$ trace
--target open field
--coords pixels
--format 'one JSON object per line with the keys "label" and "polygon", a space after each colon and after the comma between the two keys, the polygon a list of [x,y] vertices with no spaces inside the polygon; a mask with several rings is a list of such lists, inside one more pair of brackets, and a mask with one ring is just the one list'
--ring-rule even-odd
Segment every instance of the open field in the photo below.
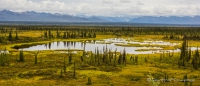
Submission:
{"label": "open field", "polygon": [[[160,28],[126,27],[121,28],[119,27],[98,27],[62,26],[20,26],[1,26],[0,31],[0,37],[1,41],[0,48],[3,52],[5,50],[9,51],[9,54],[5,54],[1,51],[0,62],[0,86],[90,86],[88,85],[95,86],[200,86],[200,73],[199,69],[200,65],[200,58],[198,50],[196,51],[190,51],[190,47],[198,47],[200,43],[198,36],[200,32],[199,28],[194,28],[180,27],[174,28],[158,27]],[[106,47],[103,51],[96,49],[93,53],[88,51],[72,49],[60,50],[44,50],[40,51],[36,50],[30,51],[22,51],[12,48],[17,46],[19,48],[41,44],[44,44],[57,41],[76,41],[85,42],[89,40],[101,40],[109,38],[116,38],[133,39],[139,41],[152,40],[161,40],[166,42],[177,43],[181,43],[180,45],[171,47],[169,46],[158,45],[154,45],[154,47],[161,47],[165,50],[172,50],[177,48],[181,48],[181,52],[167,52],[151,54],[127,54],[125,49],[121,52],[111,51]],[[126,44],[119,44],[119,46],[127,46],[125,47],[135,46],[142,47],[142,45]],[[181,80],[190,80],[185,82]],[[154,77],[154,80],[149,80]],[[184,39],[185,36],[188,39]],[[142,51],[146,51],[141,49],[140,49]]]}

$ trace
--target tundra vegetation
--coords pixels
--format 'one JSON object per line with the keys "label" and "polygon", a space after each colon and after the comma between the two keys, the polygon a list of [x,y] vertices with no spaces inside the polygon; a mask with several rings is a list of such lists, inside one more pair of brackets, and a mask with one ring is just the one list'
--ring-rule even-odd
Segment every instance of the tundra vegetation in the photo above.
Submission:
{"label": "tundra vegetation", "polygon": [[[115,27],[109,26],[105,27],[99,26],[24,26],[15,25],[17,26],[12,26],[0,25],[0,47],[1,51],[0,56],[0,86],[14,86],[12,85],[21,86],[49,86],[53,85],[80,86],[90,85],[99,86],[168,86],[196,86],[200,85],[200,58],[199,51],[198,47],[200,43],[200,27]],[[55,41],[76,41],[99,40],[105,39],[106,38],[133,38],[141,41],[149,39],[161,40],[171,42],[175,42],[182,43],[177,47],[182,51],[178,52],[167,52],[151,54],[128,54],[125,48],[122,52],[117,52],[117,48],[113,51],[105,46],[102,51],[97,47],[94,52],[87,51],[83,50],[75,51],[78,53],[72,53],[76,50],[72,49],[60,50],[42,50],[30,51],[19,50],[23,47],[28,47],[36,45],[43,44]],[[191,50],[191,47],[196,47],[196,50]],[[67,53],[59,53],[61,51],[65,52]],[[58,51],[58,53],[54,52]]]}

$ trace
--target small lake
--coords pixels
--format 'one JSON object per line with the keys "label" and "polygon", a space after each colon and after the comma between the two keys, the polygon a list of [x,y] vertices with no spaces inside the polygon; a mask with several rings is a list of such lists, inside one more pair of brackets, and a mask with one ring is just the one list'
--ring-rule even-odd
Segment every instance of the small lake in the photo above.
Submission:
{"label": "small lake", "polygon": [[[38,45],[34,46],[31,46],[27,48],[19,48],[20,51],[22,49],[26,51],[44,50],[64,50],[71,49],[80,50],[84,50],[85,47],[85,51],[90,51],[95,52],[95,49],[99,48],[97,49],[102,53],[104,48],[105,50],[107,46],[108,51],[110,49],[113,53],[117,48],[117,52],[123,52],[124,48],[126,51],[126,53],[133,54],[152,54],[156,53],[171,52],[180,52],[180,49],[170,50],[164,50],[160,47],[142,47],[144,46],[136,47],[132,47],[118,46],[114,44],[129,44],[127,43],[133,44],[137,44],[144,45],[142,44],[157,45],[162,45],[175,46],[179,44],[180,43],[174,43],[159,41],[145,41],[139,42],[135,40],[119,38],[111,38],[107,39],[101,40],[94,41],[96,40],[92,40],[81,42],[75,42],[63,41],[53,42],[45,44]],[[195,50],[197,49],[196,47],[192,47],[191,50]],[[140,50],[142,49],[145,51],[137,51]],[[151,50],[146,51],[144,50],[149,49]]]}
{"label": "small lake", "polygon": [[[114,45],[118,43],[102,44],[94,42],[90,43],[78,42],[65,42],[61,41],[59,42],[53,42],[45,44],[40,45],[32,46],[28,48],[22,48],[19,50],[23,49],[25,51],[41,50],[56,50],[65,49],[65,50],[69,49],[73,49],[84,50],[84,46],[85,44],[85,49],[86,51],[90,51],[95,52],[95,47],[97,50],[97,46],[101,53],[102,52],[104,47],[105,49],[107,45],[107,49],[111,49],[111,51],[115,51],[117,49],[118,52],[122,51],[121,52],[125,49],[127,53],[132,54],[146,54],[161,53],[162,48],[158,47],[130,47],[118,46]],[[147,51],[135,51],[138,49],[159,49],[161,50]],[[165,50],[167,51],[174,52],[172,51],[176,52],[178,52],[181,50],[177,49],[175,50]]]}

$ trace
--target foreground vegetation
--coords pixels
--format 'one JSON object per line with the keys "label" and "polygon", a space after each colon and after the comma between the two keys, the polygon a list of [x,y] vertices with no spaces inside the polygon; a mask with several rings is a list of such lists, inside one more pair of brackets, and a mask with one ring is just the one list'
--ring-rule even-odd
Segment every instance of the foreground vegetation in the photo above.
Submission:
{"label": "foreground vegetation", "polygon": [[[91,27],[69,26],[1,26],[0,37],[1,46],[0,47],[2,51],[0,58],[0,76],[0,86],[11,86],[15,85],[28,86],[35,85],[40,86],[53,85],[82,86],[86,85],[103,86],[171,86],[196,86],[200,85],[199,69],[200,65],[200,58],[198,50],[192,52],[190,48],[192,46],[198,46],[199,42],[199,35],[200,29],[195,27],[134,27]],[[132,38],[136,40],[145,40],[149,39],[162,40],[172,42],[178,42],[183,44],[178,47],[182,50],[178,53],[172,52],[166,52],[154,54],[138,54],[140,55],[132,54],[127,54],[125,49],[121,52],[112,51],[105,46],[102,52],[97,48],[95,49],[95,53],[83,51],[77,51],[77,53],[71,53],[75,50],[66,49],[68,50],[58,50],[30,51],[16,50],[22,47],[28,47],[34,45],[46,43],[53,41],[77,41],[94,40],[98,40],[112,37]],[[9,53],[5,53],[8,49]],[[65,52],[67,53],[61,53],[61,51]],[[188,81],[182,81],[184,80],[190,80]]]}

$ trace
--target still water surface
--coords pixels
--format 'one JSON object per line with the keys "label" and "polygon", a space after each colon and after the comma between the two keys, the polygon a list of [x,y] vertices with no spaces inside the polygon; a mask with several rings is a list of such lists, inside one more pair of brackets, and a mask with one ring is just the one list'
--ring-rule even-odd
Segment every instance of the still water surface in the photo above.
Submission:
{"label": "still water surface", "polygon": [[[122,51],[121,52],[125,49],[127,53],[134,54],[148,54],[159,53],[163,53],[160,51],[163,51],[162,48],[158,47],[130,47],[118,46],[114,45],[117,43],[105,44],[101,44],[94,42],[90,43],[76,42],[66,42],[62,41],[58,42],[53,42],[46,44],[39,45],[28,47],[30,48],[20,48],[26,51],[39,50],[52,50],[67,49],[73,49],[84,50],[84,46],[85,44],[85,49],[86,51],[90,51],[94,52],[97,46],[101,53],[102,52],[104,47],[105,49],[107,45],[107,49],[111,49],[111,51],[115,51],[117,49],[118,52]],[[138,49],[150,49],[148,48],[152,49],[151,48],[155,49],[159,49],[161,50],[147,51],[135,51]],[[177,49],[175,50],[165,50],[167,51],[174,52],[178,52],[181,50]],[[192,50],[194,50],[197,48],[192,48]]]}

